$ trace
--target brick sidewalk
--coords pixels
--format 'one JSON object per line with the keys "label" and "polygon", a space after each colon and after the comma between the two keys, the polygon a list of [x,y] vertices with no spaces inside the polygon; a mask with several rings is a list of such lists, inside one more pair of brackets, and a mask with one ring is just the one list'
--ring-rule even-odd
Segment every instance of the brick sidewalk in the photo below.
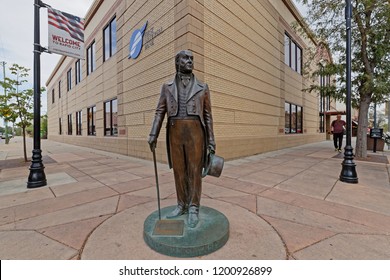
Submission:
{"label": "brick sidewalk", "polygon": [[[320,142],[226,162],[221,178],[206,177],[203,184],[202,205],[214,208],[228,216],[230,224],[230,237],[226,245],[216,252],[199,259],[390,259],[390,197],[389,164],[359,161],[355,161],[359,184],[346,184],[337,180],[341,170],[342,158],[337,158],[330,141]],[[157,208],[154,172],[152,162],[134,158],[46,140],[42,142],[45,170],[49,186],[30,190],[25,187],[29,172],[28,167],[11,165],[11,161],[22,157],[21,142],[17,137],[12,139],[10,145],[0,144],[0,153],[6,161],[1,161],[0,180],[0,259],[174,259],[155,252],[144,243],[142,235],[145,218]],[[162,207],[175,204],[175,192],[172,173],[165,164],[158,164]],[[388,151],[375,154],[388,158]]]}

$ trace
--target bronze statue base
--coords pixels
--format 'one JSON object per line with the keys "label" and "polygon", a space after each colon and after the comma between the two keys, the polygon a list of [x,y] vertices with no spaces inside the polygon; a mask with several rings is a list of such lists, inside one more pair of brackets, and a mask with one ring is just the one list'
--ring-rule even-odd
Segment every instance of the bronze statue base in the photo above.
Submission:
{"label": "bronze statue base", "polygon": [[170,256],[186,258],[200,256],[209,254],[219,249],[225,245],[229,237],[229,222],[224,214],[214,209],[205,206],[201,206],[199,212],[199,222],[195,228],[188,227],[188,214],[182,215],[174,219],[165,220],[166,215],[172,212],[175,206],[170,206],[161,209],[162,220],[159,220],[157,210],[148,216],[144,223],[144,239],[148,246],[159,253]]}

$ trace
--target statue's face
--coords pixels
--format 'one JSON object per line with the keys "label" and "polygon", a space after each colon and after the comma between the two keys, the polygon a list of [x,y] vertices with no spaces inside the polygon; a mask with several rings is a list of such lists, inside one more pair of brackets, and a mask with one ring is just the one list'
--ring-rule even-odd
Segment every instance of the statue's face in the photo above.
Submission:
{"label": "statue's face", "polygon": [[193,57],[192,52],[188,51],[182,52],[179,56],[178,60],[179,72],[184,73],[191,73],[193,69],[194,64],[193,63]]}

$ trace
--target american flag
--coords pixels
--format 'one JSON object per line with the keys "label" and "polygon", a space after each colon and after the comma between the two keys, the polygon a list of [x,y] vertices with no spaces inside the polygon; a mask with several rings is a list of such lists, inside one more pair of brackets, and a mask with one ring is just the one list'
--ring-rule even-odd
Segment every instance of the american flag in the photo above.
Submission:
{"label": "american flag", "polygon": [[72,15],[61,11],[50,8],[48,8],[48,24],[49,24],[59,29],[61,29],[69,33],[70,36],[76,40],[83,42],[84,42],[84,19]]}

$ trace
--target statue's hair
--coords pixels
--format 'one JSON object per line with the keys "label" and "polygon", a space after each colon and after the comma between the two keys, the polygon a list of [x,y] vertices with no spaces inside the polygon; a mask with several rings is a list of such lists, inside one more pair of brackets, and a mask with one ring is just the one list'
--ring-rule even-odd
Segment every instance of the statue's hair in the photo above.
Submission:
{"label": "statue's hair", "polygon": [[180,71],[179,70],[179,59],[180,55],[186,54],[184,53],[187,52],[192,52],[189,50],[182,50],[178,52],[177,53],[175,57],[175,64],[176,72]]}

